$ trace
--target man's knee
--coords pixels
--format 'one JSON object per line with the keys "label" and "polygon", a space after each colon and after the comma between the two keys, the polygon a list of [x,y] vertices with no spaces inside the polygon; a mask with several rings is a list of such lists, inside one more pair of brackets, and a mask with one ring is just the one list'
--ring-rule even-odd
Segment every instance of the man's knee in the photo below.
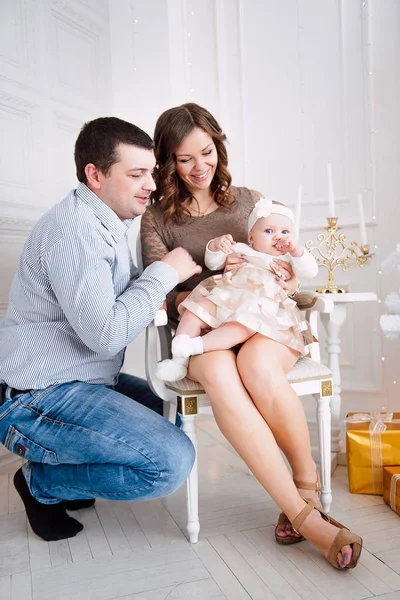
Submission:
{"label": "man's knee", "polygon": [[[138,472],[137,466],[128,467],[128,472],[123,484],[123,490],[124,500],[143,500],[161,498],[173,493],[185,482],[189,475],[193,466],[195,459],[195,449],[190,439],[178,428],[174,427],[170,432],[167,439],[163,445],[161,445],[158,457],[153,456],[151,460]],[[143,485],[137,488],[137,480],[138,474],[142,481]],[[133,481],[135,485],[129,488]]]}
{"label": "man's knee", "polygon": [[179,488],[187,479],[192,469],[196,456],[196,451],[189,437],[180,430],[176,429],[174,442],[169,444],[165,451],[163,458],[163,475],[160,479],[159,485],[160,489],[160,496],[165,496],[171,494]]}

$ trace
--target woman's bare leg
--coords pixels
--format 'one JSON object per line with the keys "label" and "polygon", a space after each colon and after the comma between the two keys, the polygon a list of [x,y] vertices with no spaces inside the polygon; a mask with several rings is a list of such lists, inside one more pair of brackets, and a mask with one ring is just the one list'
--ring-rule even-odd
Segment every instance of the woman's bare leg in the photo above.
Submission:
{"label": "woman's bare leg", "polygon": [[[188,377],[202,384],[209,397],[218,426],[266,490],[291,521],[304,507],[304,503],[293,482],[292,477],[282,457],[273,433],[260,412],[253,402],[243,384],[236,365],[236,357],[232,351],[219,351],[192,357],[189,364]],[[313,511],[302,526],[302,533],[326,555],[329,548],[338,532],[337,528],[319,518],[318,512]],[[338,556],[343,566],[351,561],[351,548],[347,547]],[[264,364],[258,355],[257,360],[258,367],[257,378],[262,374]],[[242,356],[241,363],[242,369],[247,370],[246,356]],[[297,425],[295,421],[292,427],[297,430]],[[255,335],[245,345],[250,344]]]}
{"label": "woman's bare leg", "polygon": [[[287,457],[293,472],[293,478],[298,481],[316,482],[316,466],[311,454],[311,447],[308,427],[303,407],[300,400],[293,390],[288,381],[286,375],[294,365],[298,358],[297,352],[273,340],[258,334],[241,349],[238,358],[238,367],[244,383],[258,409],[271,429],[278,445]],[[291,525],[277,525],[277,534],[283,537],[288,535],[292,537],[294,533]],[[305,490],[299,489],[301,497],[310,497],[318,503],[318,495],[316,491]],[[259,369],[257,362],[260,356],[266,357],[263,369]]]}
{"label": "woman's bare leg", "polygon": [[[297,352],[275,341],[256,333],[241,349],[237,358],[239,372],[244,384],[256,406],[270,427],[279,446],[287,457],[292,469],[294,478],[301,481],[315,482],[316,474],[316,467],[311,455],[311,447],[308,427],[303,407],[299,398],[292,388],[287,378],[287,374],[295,364],[299,356]],[[264,357],[262,368],[260,368],[260,357]],[[307,491],[308,495],[313,492]]]}

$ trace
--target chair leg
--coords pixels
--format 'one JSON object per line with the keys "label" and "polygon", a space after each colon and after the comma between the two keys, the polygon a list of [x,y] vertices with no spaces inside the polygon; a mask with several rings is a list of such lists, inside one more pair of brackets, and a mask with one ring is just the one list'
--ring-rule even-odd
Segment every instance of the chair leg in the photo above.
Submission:
{"label": "chair leg", "polygon": [[188,516],[187,529],[190,543],[197,543],[199,535],[200,527],[198,511],[198,475],[197,452],[196,419],[196,415],[186,415],[181,414],[182,424],[182,429],[191,440],[196,450],[196,457],[190,474],[187,480],[187,518]]}
{"label": "chair leg", "polygon": [[317,421],[319,452],[321,484],[321,504],[324,511],[329,512],[332,503],[331,482],[331,425],[330,396],[323,396],[320,394],[314,394],[317,404],[317,409],[316,411]]}
{"label": "chair leg", "polygon": [[163,401],[163,414],[164,418],[168,419],[172,424],[175,424],[176,420],[176,414],[177,412],[176,405],[171,402],[165,401]]}

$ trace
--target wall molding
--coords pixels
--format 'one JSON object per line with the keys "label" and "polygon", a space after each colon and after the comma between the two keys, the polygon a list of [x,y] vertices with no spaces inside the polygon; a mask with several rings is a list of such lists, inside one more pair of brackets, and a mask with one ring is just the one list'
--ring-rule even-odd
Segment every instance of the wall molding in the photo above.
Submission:
{"label": "wall molding", "polygon": [[223,115],[228,102],[226,69],[227,65],[226,56],[226,40],[225,17],[224,0],[215,0],[214,9],[215,7],[215,16],[216,30],[218,33],[216,36],[217,70],[219,99],[219,115]]}
{"label": "wall molding", "polygon": [[88,18],[84,13],[73,8],[70,3],[63,0],[50,0],[50,9],[54,17],[58,18],[59,20],[76,29],[88,34],[93,38],[99,37],[105,28],[96,20]]}
{"label": "wall molding", "polygon": [[17,234],[18,233],[26,233],[31,231],[37,221],[35,220],[28,219],[16,217],[0,217],[0,231],[6,231]]}
{"label": "wall molding", "polygon": [[243,166],[243,180],[245,185],[248,185],[248,165],[249,157],[247,133],[248,128],[248,121],[247,117],[248,111],[246,97],[246,75],[245,77],[246,54],[245,49],[246,45],[244,27],[244,15],[243,0],[237,0],[238,31],[239,51],[240,92],[240,102],[241,108],[242,128],[243,150],[242,154]]}
{"label": "wall molding", "polygon": [[6,107],[7,109],[11,109],[13,113],[22,112],[30,115],[32,112],[32,110],[39,109],[39,105],[38,104],[13,94],[1,91],[0,92],[0,104]]}

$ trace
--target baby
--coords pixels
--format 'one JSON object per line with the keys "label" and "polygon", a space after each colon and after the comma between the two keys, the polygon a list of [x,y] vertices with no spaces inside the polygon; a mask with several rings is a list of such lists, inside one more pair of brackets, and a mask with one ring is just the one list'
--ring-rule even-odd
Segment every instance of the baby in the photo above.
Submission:
{"label": "baby", "polygon": [[[185,377],[190,356],[212,351],[229,349],[258,333],[290,347],[301,355],[308,354],[308,346],[312,341],[312,334],[294,300],[289,297],[279,284],[274,261],[276,257],[291,263],[296,276],[311,279],[318,273],[318,266],[313,256],[293,239],[294,216],[292,211],[286,206],[261,198],[256,204],[248,219],[248,244],[235,243],[229,234],[211,240],[207,245],[205,255],[205,265],[212,270],[224,269],[228,253],[240,253],[247,260],[235,270],[210,277],[199,284],[178,307],[181,318],[171,347],[172,358],[158,363],[156,374],[163,381],[176,381]],[[201,336],[201,330],[212,328],[209,332]]]}

